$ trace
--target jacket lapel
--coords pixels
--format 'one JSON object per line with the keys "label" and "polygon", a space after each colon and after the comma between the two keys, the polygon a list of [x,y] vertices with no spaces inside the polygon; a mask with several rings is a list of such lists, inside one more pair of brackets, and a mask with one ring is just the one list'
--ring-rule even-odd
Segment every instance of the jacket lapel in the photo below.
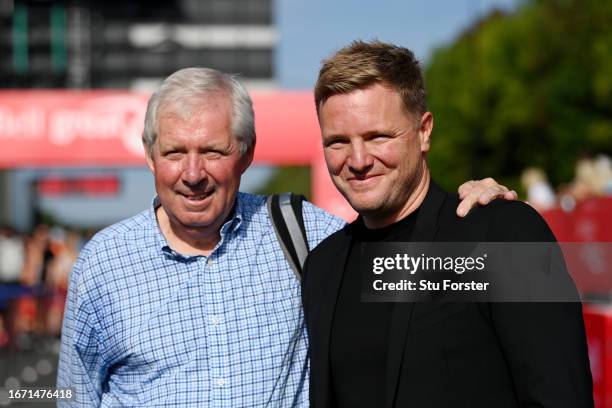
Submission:
{"label": "jacket lapel", "polygon": [[330,406],[331,392],[331,376],[330,359],[329,355],[331,339],[331,331],[341,284],[347,261],[350,248],[352,244],[352,239],[349,232],[350,226],[345,229],[346,234],[338,247],[339,251],[335,257],[330,262],[328,271],[329,275],[329,281],[323,286],[320,298],[323,303],[320,310],[322,347],[321,351],[322,361],[324,368],[320,373],[321,377],[317,382],[323,389],[316,393],[323,399],[317,403],[316,407],[326,408]]}
{"label": "jacket lapel", "polygon": [[[387,360],[387,374],[385,396],[385,407],[393,408],[399,383],[404,351],[414,307],[414,302],[396,302],[393,308],[389,331],[389,342]],[[419,209],[415,227],[411,237],[411,242],[432,242],[438,229],[438,221],[439,213],[446,198],[446,192],[439,187],[432,179],[427,194]]]}

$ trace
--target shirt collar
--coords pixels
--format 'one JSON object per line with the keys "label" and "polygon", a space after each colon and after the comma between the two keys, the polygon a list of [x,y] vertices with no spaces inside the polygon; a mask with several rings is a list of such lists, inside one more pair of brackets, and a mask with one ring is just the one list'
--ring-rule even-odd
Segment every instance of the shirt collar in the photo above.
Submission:
{"label": "shirt collar", "polygon": [[228,219],[221,228],[221,235],[222,237],[229,232],[236,232],[241,227],[244,214],[244,205],[242,201],[241,193],[239,191],[236,195],[234,202],[234,207]]}
{"label": "shirt collar", "polygon": [[158,248],[160,248],[165,254],[172,251],[168,244],[166,239],[161,230],[157,221],[156,214],[156,210],[161,204],[158,196],[156,195],[153,199],[152,204],[149,211],[150,215],[150,220],[152,224]]}

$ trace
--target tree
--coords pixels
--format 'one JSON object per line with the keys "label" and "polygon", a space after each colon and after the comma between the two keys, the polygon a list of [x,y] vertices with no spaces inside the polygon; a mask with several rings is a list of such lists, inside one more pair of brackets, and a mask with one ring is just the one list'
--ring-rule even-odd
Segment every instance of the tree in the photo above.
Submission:
{"label": "tree", "polygon": [[612,152],[612,4],[595,0],[542,0],[525,2],[513,13],[494,12],[477,22],[451,44],[435,51],[425,72],[430,108],[436,120],[429,159],[434,177],[448,188],[453,189],[463,180],[491,175],[512,186],[518,186],[518,176],[524,167],[539,166],[545,170],[554,184],[571,180],[577,156],[585,153]]}

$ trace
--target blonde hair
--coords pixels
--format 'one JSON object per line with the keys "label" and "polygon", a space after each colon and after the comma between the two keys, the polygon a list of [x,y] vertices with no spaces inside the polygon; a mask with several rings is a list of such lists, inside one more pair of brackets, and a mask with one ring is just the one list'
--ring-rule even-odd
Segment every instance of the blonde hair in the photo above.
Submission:
{"label": "blonde hair", "polygon": [[418,61],[409,49],[375,40],[368,42],[357,40],[338,51],[330,57],[324,60],[314,89],[316,108],[318,114],[321,105],[330,97],[337,94],[346,94],[358,89],[364,89],[379,82],[393,87],[400,95],[407,111],[411,113],[422,114],[427,111],[426,100],[426,95],[421,68]]}

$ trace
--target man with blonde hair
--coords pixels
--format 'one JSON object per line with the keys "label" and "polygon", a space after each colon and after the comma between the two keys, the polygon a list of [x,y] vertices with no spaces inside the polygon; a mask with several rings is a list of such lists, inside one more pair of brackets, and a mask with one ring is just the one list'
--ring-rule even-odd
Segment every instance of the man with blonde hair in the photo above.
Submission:
{"label": "man with blonde hair", "polygon": [[[409,49],[385,43],[355,41],[323,62],[315,88],[315,98],[327,166],[334,184],[360,216],[356,221],[325,239],[307,258],[303,282],[303,302],[310,343],[311,369],[311,405],[315,408],[345,407],[476,408],[510,408],[527,407],[572,408],[593,407],[592,386],[580,303],[505,303],[469,301],[467,294],[460,303],[451,301],[435,288],[423,290],[423,297],[388,297],[383,302],[366,302],[363,284],[372,274],[364,254],[369,249],[405,242],[427,243],[427,249],[437,243],[462,242],[554,242],[555,238],[542,218],[530,207],[522,202],[497,200],[485,207],[476,208],[464,219],[455,215],[459,198],[442,190],[430,177],[427,160],[434,116],[427,110],[424,85],[418,61]],[[575,287],[563,269],[559,276],[571,300],[575,300]],[[415,299],[436,301],[416,303]]]}

